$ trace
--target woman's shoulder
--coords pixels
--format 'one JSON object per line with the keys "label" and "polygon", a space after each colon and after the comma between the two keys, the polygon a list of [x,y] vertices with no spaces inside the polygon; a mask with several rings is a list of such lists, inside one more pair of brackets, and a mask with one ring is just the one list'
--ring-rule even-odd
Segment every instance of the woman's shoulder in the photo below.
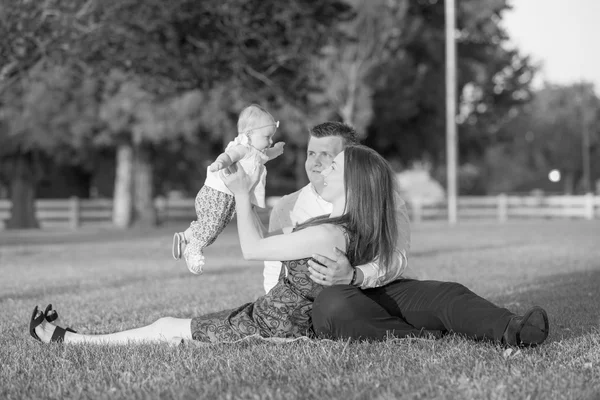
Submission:
{"label": "woman's shoulder", "polygon": [[326,248],[329,249],[336,247],[342,250],[342,251],[346,251],[347,246],[348,242],[348,237],[347,232],[344,226],[342,225],[330,223],[325,223],[321,225],[319,225],[321,228],[322,241]]}
{"label": "woman's shoulder", "polygon": [[345,234],[345,229],[339,225],[331,223],[322,223],[320,224],[312,225],[299,230],[299,234],[298,238],[302,243],[303,246],[307,247],[310,252],[324,255],[328,257],[333,257],[332,249],[336,247],[345,252],[347,245],[347,238]]}

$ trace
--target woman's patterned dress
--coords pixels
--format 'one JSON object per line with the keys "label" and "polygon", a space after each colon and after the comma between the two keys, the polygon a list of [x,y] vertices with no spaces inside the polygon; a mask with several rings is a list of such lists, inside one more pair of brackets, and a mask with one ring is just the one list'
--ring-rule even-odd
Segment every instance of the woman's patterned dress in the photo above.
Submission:
{"label": "woman's patterned dress", "polygon": [[192,319],[191,327],[193,339],[204,342],[230,342],[239,340],[250,336],[294,338],[304,336],[314,337],[311,321],[311,313],[314,300],[324,287],[310,280],[307,262],[310,258],[284,262],[278,283],[265,295],[259,298],[255,302],[246,304],[236,309],[217,312]]}

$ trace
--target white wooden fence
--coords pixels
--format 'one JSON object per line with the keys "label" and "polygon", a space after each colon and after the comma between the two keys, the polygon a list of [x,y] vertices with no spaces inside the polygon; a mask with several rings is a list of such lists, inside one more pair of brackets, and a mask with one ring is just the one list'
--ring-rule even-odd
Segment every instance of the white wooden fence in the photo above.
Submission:
{"label": "white wooden fence", "polygon": [[[75,229],[81,226],[93,225],[94,226],[112,226],[112,199],[80,199],[76,197],[68,199],[39,199],[35,201],[35,206],[36,218],[39,222],[42,228],[64,227],[69,227]],[[10,200],[0,199],[0,229],[3,229],[11,215],[12,204]]]}
{"label": "white wooden fence", "polygon": [[[576,196],[572,195],[550,196],[509,196],[501,194],[497,196],[464,196],[457,198],[458,220],[487,219],[494,219],[503,222],[511,218],[579,218],[590,220],[595,219],[600,219],[600,196],[595,196],[591,194]],[[417,200],[408,204],[411,220],[417,222],[427,219],[447,219],[447,203],[439,203],[433,204],[421,202]]]}
{"label": "white wooden fence", "polygon": [[[513,218],[553,218],[600,219],[600,197],[590,194],[579,196],[508,196],[504,195],[494,196],[462,197],[458,198],[458,220],[486,219],[503,222]],[[82,226],[104,226],[108,227],[112,225],[112,199],[51,199],[37,200],[35,205],[37,218],[42,228],[64,227],[75,229]],[[194,199],[169,199],[159,198],[154,201],[161,222],[191,221],[195,218]],[[408,203],[408,209],[412,221],[416,223],[425,220],[447,220],[447,207],[445,203],[432,204],[422,201],[413,201]],[[11,214],[11,201],[0,198],[0,229],[3,229]],[[277,198],[269,198],[266,203],[273,206]]]}

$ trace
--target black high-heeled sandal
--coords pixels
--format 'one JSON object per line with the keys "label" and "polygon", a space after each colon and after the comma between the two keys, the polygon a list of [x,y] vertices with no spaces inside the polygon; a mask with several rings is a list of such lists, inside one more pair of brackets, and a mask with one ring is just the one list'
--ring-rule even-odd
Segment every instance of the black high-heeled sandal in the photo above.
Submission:
{"label": "black high-heeled sandal", "polygon": [[35,331],[35,328],[41,324],[44,320],[45,318],[45,314],[38,310],[38,306],[35,306],[34,310],[33,311],[32,316],[30,321],[29,330],[30,335],[35,339],[41,342],[41,340],[38,336]]}
{"label": "black high-heeled sandal", "polygon": [[[46,321],[51,323],[55,321],[59,318],[57,311],[52,309],[52,304],[49,304],[46,308],[44,312],[45,317]],[[65,330],[69,332],[76,333],[78,333],[77,332],[69,327],[66,327]]]}
{"label": "black high-heeled sandal", "polygon": [[[46,316],[44,312],[43,314],[38,308],[38,306],[36,306],[33,311],[32,316],[30,322],[29,331],[31,336],[35,339],[41,342],[42,341],[36,333],[35,328],[41,324],[45,320]],[[50,342],[63,342],[65,334],[69,330],[56,326],[51,338]]]}

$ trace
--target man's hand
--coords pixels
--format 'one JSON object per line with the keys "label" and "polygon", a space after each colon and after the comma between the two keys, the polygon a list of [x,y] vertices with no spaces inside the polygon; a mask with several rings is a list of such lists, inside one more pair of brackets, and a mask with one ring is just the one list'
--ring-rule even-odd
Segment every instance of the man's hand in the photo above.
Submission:
{"label": "man's hand", "polygon": [[310,278],[315,282],[324,286],[330,286],[338,284],[350,284],[353,274],[353,268],[350,264],[345,254],[335,246],[334,250],[336,257],[335,261],[329,258],[321,255],[313,255],[313,259],[308,261],[309,266]]}
{"label": "man's hand", "polygon": [[219,171],[219,176],[231,192],[235,195],[247,194],[251,191],[258,181],[260,174],[259,168],[256,168],[252,175],[248,175],[243,168],[237,166],[237,162],[228,167]]}

